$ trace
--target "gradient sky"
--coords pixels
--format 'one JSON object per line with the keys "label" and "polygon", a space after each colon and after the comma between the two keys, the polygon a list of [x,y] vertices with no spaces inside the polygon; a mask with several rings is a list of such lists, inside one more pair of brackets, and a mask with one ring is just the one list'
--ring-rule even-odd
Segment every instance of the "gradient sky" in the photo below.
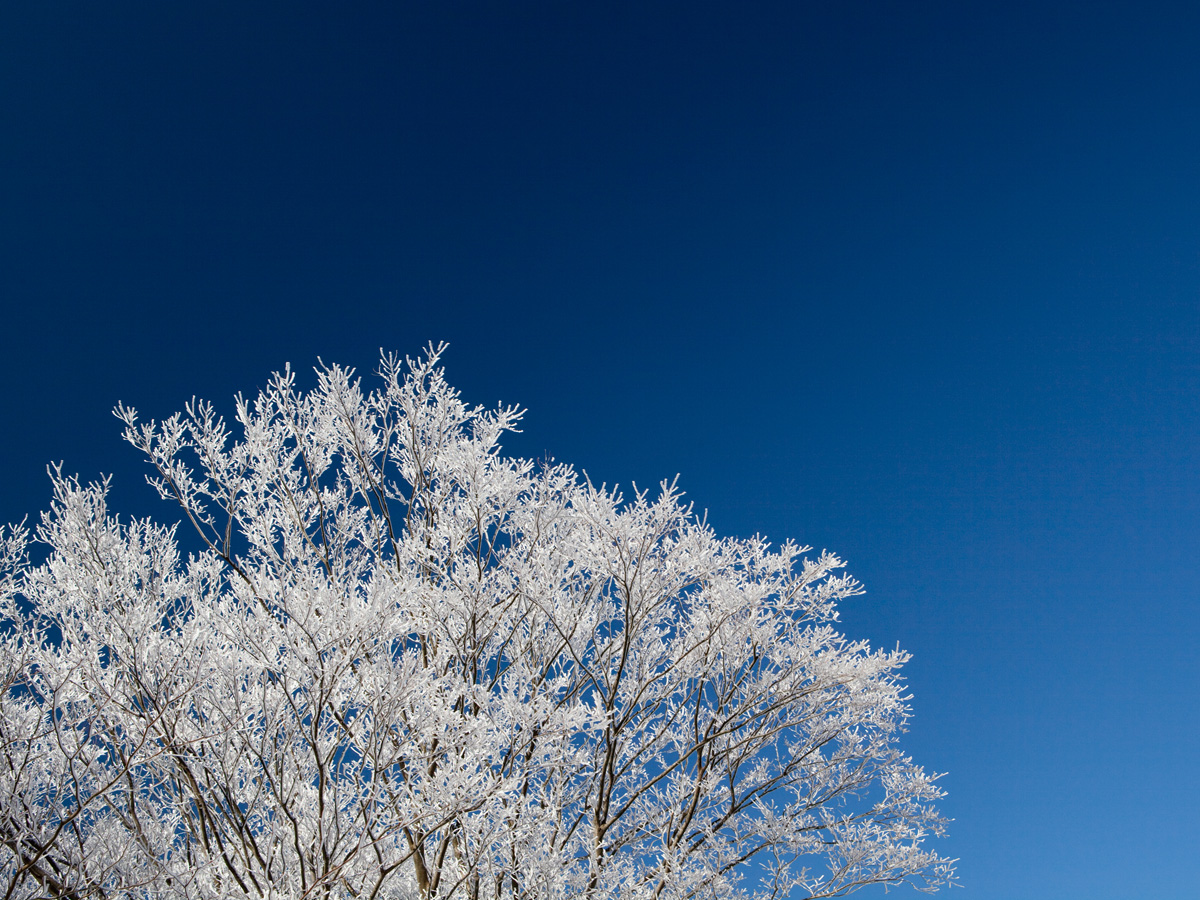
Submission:
{"label": "gradient sky", "polygon": [[1200,466],[1200,4],[958,3],[97,3],[21,0],[0,4],[0,423],[0,522],[46,506],[50,459],[87,478],[113,472],[118,511],[166,516],[109,412],[118,400],[161,418],[197,394],[225,406],[288,362],[305,371],[320,357],[372,371],[381,347],[415,355],[428,340],[448,340],[447,375],[474,402],[517,401],[531,410],[511,452],[572,462],[599,481],[650,485],[674,475],[720,533],[793,538],[840,553],[869,592],[842,608],[846,633],[907,649],[915,715],[905,746],[925,768],[943,772],[952,833],[934,846],[957,858],[965,900],[1200,898]]}

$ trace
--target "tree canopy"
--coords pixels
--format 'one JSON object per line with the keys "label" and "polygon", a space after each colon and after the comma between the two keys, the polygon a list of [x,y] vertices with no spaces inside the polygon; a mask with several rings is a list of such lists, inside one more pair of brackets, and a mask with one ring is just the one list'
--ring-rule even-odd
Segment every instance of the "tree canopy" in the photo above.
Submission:
{"label": "tree canopy", "polygon": [[[910,710],[899,670],[908,655],[873,649],[836,631],[836,603],[861,591],[836,555],[789,543],[719,537],[667,481],[653,493],[599,488],[567,465],[506,457],[499,440],[520,423],[521,409],[469,407],[444,379],[438,346],[419,359],[381,358],[381,386],[367,393],[350,369],[321,365],[314,390],[303,392],[288,368],[252,400],[238,396],[233,427],[204,401],[158,423],[120,405],[126,438],[153,466],[152,482],[202,540],[202,549],[183,557],[174,526],[120,518],[107,510],[108,481],[86,484],[52,467],[53,501],[36,529],[10,528],[4,537],[0,661],[0,882],[12,898],[565,898],[829,897],[872,883],[945,884],[953,864],[923,846],[945,823],[933,806],[942,791],[897,746]],[[27,561],[30,538],[47,546],[44,564]]]}

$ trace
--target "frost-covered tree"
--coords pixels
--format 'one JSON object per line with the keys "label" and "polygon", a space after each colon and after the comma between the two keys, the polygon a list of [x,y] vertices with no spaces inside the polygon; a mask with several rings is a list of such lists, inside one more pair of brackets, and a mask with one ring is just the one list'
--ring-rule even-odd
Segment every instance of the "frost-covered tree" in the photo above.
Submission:
{"label": "frost-covered tree", "polygon": [[202,539],[202,551],[182,558],[173,526],[117,518],[106,510],[107,481],[86,485],[52,468],[53,502],[32,536],[47,546],[44,565],[26,561],[27,530],[10,529],[4,539],[0,649],[0,881],[11,898],[604,898],[828,897],[871,883],[944,884],[952,865],[922,846],[944,823],[932,805],[942,792],[896,745],[909,713],[899,672],[905,653],[873,651],[835,631],[835,603],[860,591],[837,557],[796,545],[718,538],[671,483],[625,498],[564,466],[505,457],[498,441],[520,421],[520,409],[469,407],[444,380],[437,346],[417,361],[383,357],[380,388],[367,394],[347,368],[322,366],[315,389],[301,393],[288,369],[252,401],[238,397],[233,430],[205,402],[148,425],[124,406],[125,439],[149,458],[155,487]]}

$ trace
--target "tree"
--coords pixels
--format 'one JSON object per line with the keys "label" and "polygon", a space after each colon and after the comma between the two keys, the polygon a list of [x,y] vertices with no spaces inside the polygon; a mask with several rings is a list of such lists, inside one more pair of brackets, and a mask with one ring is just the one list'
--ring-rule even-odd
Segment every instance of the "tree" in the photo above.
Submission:
{"label": "tree", "polygon": [[152,482],[202,540],[202,550],[182,559],[174,527],[108,514],[108,480],[86,485],[52,467],[53,501],[34,536],[49,549],[44,565],[26,561],[27,529],[11,527],[3,543],[0,741],[0,849],[6,898],[557,898],[828,897],[871,883],[944,884],[952,864],[921,847],[945,822],[931,805],[942,793],[896,746],[909,712],[899,672],[905,653],[874,651],[835,632],[836,602],[861,590],[836,556],[789,544],[717,538],[671,483],[629,497],[591,483],[567,466],[504,457],[498,440],[520,422],[520,409],[467,407],[444,379],[437,346],[417,361],[383,357],[380,389],[366,394],[349,369],[322,365],[315,390],[300,393],[289,367],[252,401],[236,398],[237,440],[209,403],[195,402],[165,421],[140,424],[135,410],[118,406],[125,438],[153,464]]}

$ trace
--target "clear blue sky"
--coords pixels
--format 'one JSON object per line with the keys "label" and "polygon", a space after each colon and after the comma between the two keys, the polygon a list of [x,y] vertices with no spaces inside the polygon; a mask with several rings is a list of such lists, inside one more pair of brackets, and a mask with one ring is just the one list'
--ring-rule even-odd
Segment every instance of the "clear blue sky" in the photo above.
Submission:
{"label": "clear blue sky", "polygon": [[381,347],[415,354],[427,340],[449,340],[448,375],[475,402],[517,401],[531,409],[513,452],[572,461],[599,481],[650,484],[674,474],[720,532],[791,537],[841,553],[869,592],[843,609],[846,632],[910,650],[915,714],[907,745],[919,762],[946,775],[952,834],[935,846],[958,858],[966,900],[1200,898],[1200,465],[1200,5],[1193,3],[506,3],[332,4],[17,2],[0,5],[0,357],[6,389],[0,395],[0,522],[45,507],[49,459],[87,477],[111,471],[119,510],[163,514],[109,411],[118,399],[161,417],[195,394],[226,404],[288,361],[304,369],[321,357],[371,370]]}

